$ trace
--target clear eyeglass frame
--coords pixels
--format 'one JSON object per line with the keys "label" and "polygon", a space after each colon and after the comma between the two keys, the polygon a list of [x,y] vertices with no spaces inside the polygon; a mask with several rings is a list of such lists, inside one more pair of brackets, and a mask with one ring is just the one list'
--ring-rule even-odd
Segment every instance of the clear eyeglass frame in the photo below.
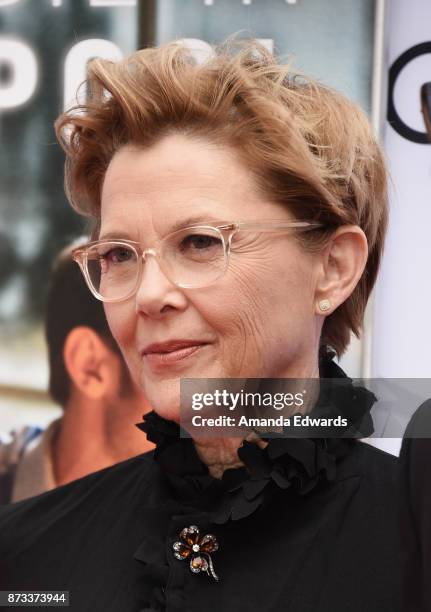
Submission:
{"label": "clear eyeglass frame", "polygon": [[[153,256],[156,260],[161,271],[170,282],[179,288],[188,289],[196,289],[211,285],[225,274],[229,265],[232,241],[235,235],[240,232],[252,232],[261,233],[265,232],[278,233],[289,231],[307,231],[324,227],[324,224],[316,222],[275,220],[267,220],[256,222],[230,222],[217,225],[194,225],[185,227],[170,233],[160,240],[151,248],[143,249],[140,243],[126,239],[104,239],[90,242],[76,248],[72,252],[72,258],[79,265],[85,280],[92,294],[99,300],[105,302],[119,302],[127,300],[136,293],[141,282],[144,265],[143,265],[148,256]],[[216,276],[208,282],[194,284],[178,282],[163,262],[163,246],[176,236],[188,230],[192,230],[198,234],[199,230],[203,232],[213,231],[219,237],[223,248],[224,263],[220,267]],[[92,281],[88,266],[89,262],[88,253],[97,246],[109,245],[111,244],[119,247],[124,246],[130,248],[134,251],[138,265],[135,281],[128,292],[120,297],[109,298],[100,294]]]}

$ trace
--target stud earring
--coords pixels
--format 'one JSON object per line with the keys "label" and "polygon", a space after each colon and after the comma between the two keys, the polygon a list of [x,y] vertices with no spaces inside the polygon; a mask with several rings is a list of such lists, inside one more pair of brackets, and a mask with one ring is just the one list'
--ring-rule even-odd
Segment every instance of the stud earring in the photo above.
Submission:
{"label": "stud earring", "polygon": [[329,300],[328,299],[324,299],[319,301],[319,309],[322,311],[327,311],[331,306],[331,304]]}

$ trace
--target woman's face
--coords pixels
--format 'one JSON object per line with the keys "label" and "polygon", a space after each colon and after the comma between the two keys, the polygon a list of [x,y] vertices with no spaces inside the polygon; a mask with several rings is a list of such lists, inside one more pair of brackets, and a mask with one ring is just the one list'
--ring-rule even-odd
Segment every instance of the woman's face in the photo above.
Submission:
{"label": "woman's face", "polygon": [[[150,404],[163,417],[179,421],[179,382],[181,378],[303,377],[315,375],[322,317],[316,315],[316,282],[319,266],[319,256],[306,253],[290,233],[244,233],[233,242],[228,271],[212,285],[196,289],[180,289],[166,278],[153,257],[147,257],[141,282],[136,295],[122,302],[104,304],[108,321],[134,378],[142,387]],[[126,146],[113,157],[106,174],[102,193],[100,238],[115,237],[138,241],[145,250],[175,229],[201,222],[252,221],[292,218],[287,209],[259,195],[252,175],[231,149],[214,145],[204,140],[171,134],[147,150]]]}

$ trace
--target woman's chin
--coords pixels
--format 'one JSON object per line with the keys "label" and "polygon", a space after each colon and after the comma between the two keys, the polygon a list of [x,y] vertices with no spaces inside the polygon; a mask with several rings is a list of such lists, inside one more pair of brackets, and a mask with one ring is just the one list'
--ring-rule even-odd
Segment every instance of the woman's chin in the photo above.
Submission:
{"label": "woman's chin", "polygon": [[154,403],[152,407],[154,411],[161,417],[167,420],[172,421],[179,423],[180,421],[180,409],[178,405],[171,404],[167,405],[163,402],[163,403],[157,402],[159,403]]}
{"label": "woman's chin", "polygon": [[171,421],[180,422],[180,383],[179,379],[160,382],[155,384],[147,379],[142,381],[142,386],[147,400],[152,409],[161,417]]}

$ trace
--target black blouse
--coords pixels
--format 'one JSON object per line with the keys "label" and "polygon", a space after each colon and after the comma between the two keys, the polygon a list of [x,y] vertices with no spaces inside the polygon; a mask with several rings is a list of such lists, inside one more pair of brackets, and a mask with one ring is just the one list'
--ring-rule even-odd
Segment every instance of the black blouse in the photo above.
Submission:
{"label": "black blouse", "polygon": [[[238,452],[245,467],[227,470],[220,481],[211,477],[197,455],[190,439],[180,439],[178,427],[150,412],[140,426],[156,444],[156,450],[121,463],[34,498],[0,508],[0,590],[69,590],[71,609],[81,612],[178,612],[247,612],[253,610],[277,612],[394,612],[401,610],[399,593],[400,567],[396,501],[396,458],[353,439],[315,439],[273,438],[264,450],[246,441]],[[355,412],[358,394],[345,377],[350,392],[341,396]],[[324,376],[346,377],[332,361],[326,364]],[[189,532],[189,545],[185,545],[183,528],[198,527],[199,533]]]}

